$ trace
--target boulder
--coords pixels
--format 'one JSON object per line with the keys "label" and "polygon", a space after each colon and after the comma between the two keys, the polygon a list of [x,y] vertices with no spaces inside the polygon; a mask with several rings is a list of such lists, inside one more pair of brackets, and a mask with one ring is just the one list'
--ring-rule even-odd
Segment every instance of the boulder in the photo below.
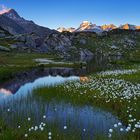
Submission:
{"label": "boulder", "polygon": [[13,49],[17,49],[19,47],[15,44],[11,44],[10,48]]}
{"label": "boulder", "polygon": [[14,40],[19,41],[25,42],[26,40],[26,36],[24,35],[16,35],[14,39]]}
{"label": "boulder", "polygon": [[26,37],[26,43],[24,44],[30,48],[36,48],[36,44],[34,39],[33,39],[29,36]]}
{"label": "boulder", "polygon": [[111,49],[117,49],[118,47],[114,45],[113,46],[112,44]]}
{"label": "boulder", "polygon": [[81,48],[80,53],[81,58],[84,57],[93,56],[93,53],[87,49],[82,49]]}
{"label": "boulder", "polygon": [[7,36],[4,34],[4,33],[0,33],[0,38]]}
{"label": "boulder", "polygon": [[0,50],[3,51],[8,51],[9,53],[10,49],[9,48],[2,46],[0,46]]}
{"label": "boulder", "polygon": [[80,39],[79,43],[80,41],[80,45],[81,44],[85,45],[87,43],[85,39]]}
{"label": "boulder", "polygon": [[71,49],[72,44],[71,40],[66,36],[62,34],[61,35],[59,34],[52,34],[52,35],[47,37],[44,42],[45,42],[45,44],[49,47],[51,51],[56,51],[56,52],[64,54],[69,51],[70,47]]}

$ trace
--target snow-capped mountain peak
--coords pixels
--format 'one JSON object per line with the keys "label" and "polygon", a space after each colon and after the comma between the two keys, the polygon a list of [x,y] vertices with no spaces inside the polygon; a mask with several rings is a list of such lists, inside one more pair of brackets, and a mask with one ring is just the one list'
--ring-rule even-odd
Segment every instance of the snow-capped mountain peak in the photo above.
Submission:
{"label": "snow-capped mountain peak", "polygon": [[126,23],[128,24],[120,25],[119,27],[113,24],[107,24],[100,26],[96,26],[98,25],[91,23],[93,22],[87,21],[83,21],[77,29],[72,28],[68,28],[68,29],[62,27],[57,29],[57,31],[61,32],[65,31],[74,32],[92,32],[101,33],[105,31],[110,31],[115,29],[130,30],[140,30],[140,26],[133,25]]}
{"label": "snow-capped mountain peak", "polygon": [[136,29],[139,30],[140,30],[140,26],[136,26]]}
{"label": "snow-capped mountain peak", "polygon": [[106,24],[100,27],[105,31],[109,31],[117,28],[118,27],[113,24],[106,25]]}
{"label": "snow-capped mountain peak", "polygon": [[75,30],[75,28],[71,28],[73,27],[69,28],[60,27],[56,30],[59,32],[66,32],[64,31],[70,32],[74,32]]}
{"label": "snow-capped mountain peak", "polygon": [[93,25],[91,22],[87,21],[83,21],[80,26],[82,27],[85,26],[89,26]]}
{"label": "snow-capped mountain peak", "polygon": [[[54,31],[48,28],[40,26],[36,24],[32,21],[31,20],[27,20],[23,18],[13,9],[3,8],[3,9],[0,15],[0,26],[5,29],[7,30],[8,27],[8,31],[8,32],[12,34],[20,34],[29,33],[33,33],[33,32],[42,37],[46,36],[46,34],[50,34],[51,32],[55,32]],[[11,28],[9,28],[10,25]]]}
{"label": "snow-capped mountain peak", "polygon": [[103,31],[100,26],[96,26],[98,25],[92,23],[92,22],[87,21],[83,21],[80,25],[80,27],[74,31],[78,32],[82,31],[87,32],[94,32],[99,33]]}
{"label": "snow-capped mountain peak", "polygon": [[80,25],[80,27],[76,30],[79,31],[87,30],[94,27],[95,26],[97,25],[90,23],[92,22],[87,21],[83,21]]}
{"label": "snow-capped mountain peak", "polygon": [[0,15],[4,15],[11,19],[15,20],[16,21],[21,21],[25,20],[21,17],[19,15],[14,9],[8,9],[7,11],[3,12],[4,13]]}
{"label": "snow-capped mountain peak", "polygon": [[7,6],[1,5],[0,8],[0,15],[2,15],[10,11],[12,9],[5,7]]}
{"label": "snow-capped mountain peak", "polygon": [[124,25],[122,25],[119,27],[120,29],[131,30],[136,30],[136,26],[134,25],[128,24],[128,23]]}

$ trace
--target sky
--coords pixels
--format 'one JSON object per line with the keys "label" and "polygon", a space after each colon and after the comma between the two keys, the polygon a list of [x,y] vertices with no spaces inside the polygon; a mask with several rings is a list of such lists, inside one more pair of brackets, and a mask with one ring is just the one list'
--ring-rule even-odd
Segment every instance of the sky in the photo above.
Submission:
{"label": "sky", "polygon": [[119,26],[119,25],[127,23],[138,25],[140,25],[140,0],[0,0],[0,7],[4,7],[11,8],[15,9],[20,15],[26,19],[32,20],[38,24],[44,26],[48,27],[52,29],[56,29],[59,27],[73,27],[77,28],[81,23],[83,21],[87,20],[98,25],[109,24],[113,23],[114,24]]}

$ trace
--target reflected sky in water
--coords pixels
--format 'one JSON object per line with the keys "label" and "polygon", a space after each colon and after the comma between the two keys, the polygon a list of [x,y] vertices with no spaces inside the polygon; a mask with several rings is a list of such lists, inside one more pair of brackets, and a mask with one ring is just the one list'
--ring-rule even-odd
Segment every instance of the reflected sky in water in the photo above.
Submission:
{"label": "reflected sky in water", "polygon": [[[51,86],[63,83],[67,81],[70,81],[79,80],[79,77],[75,76],[66,77],[58,76],[47,76],[45,77],[39,78],[32,82],[27,83],[21,86],[16,93],[13,93],[10,91],[6,89],[1,89],[0,92],[0,102],[3,102],[4,99],[8,100],[12,98],[17,98],[15,99],[22,97],[22,98],[28,96],[26,95],[32,92],[32,90],[33,90],[40,87]],[[12,95],[13,94],[13,96],[8,96],[11,95]]]}

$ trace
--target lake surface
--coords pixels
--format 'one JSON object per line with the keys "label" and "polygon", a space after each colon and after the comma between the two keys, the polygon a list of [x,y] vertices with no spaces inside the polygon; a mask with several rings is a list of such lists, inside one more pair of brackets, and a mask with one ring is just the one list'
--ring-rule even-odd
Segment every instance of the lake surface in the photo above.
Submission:
{"label": "lake surface", "polygon": [[[20,118],[20,122],[24,122],[28,117],[35,116],[31,118],[34,124],[37,125],[43,121],[49,125],[47,127],[57,126],[60,131],[67,133],[73,133],[74,131],[80,135],[83,140],[87,138],[87,137],[92,140],[97,134],[108,134],[108,130],[113,127],[114,124],[120,122],[120,120],[109,112],[100,109],[96,107],[92,106],[85,105],[81,106],[71,104],[64,101],[59,101],[53,100],[49,101],[45,101],[40,98],[36,98],[32,93],[33,89],[35,89],[39,87],[52,86],[70,81],[80,80],[80,76],[87,74],[92,71],[96,71],[97,70],[89,65],[88,64],[88,68],[82,69],[62,68],[58,68],[52,69],[52,68],[40,70],[33,70],[29,72],[25,72],[17,75],[11,80],[0,84],[0,116],[4,119],[6,123],[12,127],[17,127],[19,124],[19,120],[16,124],[15,120],[15,116]],[[44,121],[41,117],[45,114],[47,118]],[[10,109],[10,115],[8,115],[7,109]],[[67,130],[68,131],[64,130],[64,126],[67,126]],[[101,66],[102,68],[102,63],[99,63]],[[43,93],[46,94],[48,93]]]}
{"label": "lake surface", "polygon": [[26,71],[19,73],[12,78],[12,79],[5,82],[1,82],[0,80],[0,93],[3,92],[4,92],[7,94],[14,94],[19,90],[21,86],[25,85],[27,83],[31,83],[40,78],[43,78],[50,75],[51,76],[55,77],[57,76],[61,76],[65,78],[73,76],[85,76],[102,70],[111,69],[120,69],[120,66],[118,65],[111,65],[109,62],[111,61],[120,60],[123,58],[119,57],[105,57],[97,56],[93,58],[84,58],[84,60],[80,60],[74,59],[76,60],[70,60],[74,62],[81,61],[86,61],[87,64],[88,65],[81,68],[62,68],[58,67],[50,68],[38,68],[27,71]]}

